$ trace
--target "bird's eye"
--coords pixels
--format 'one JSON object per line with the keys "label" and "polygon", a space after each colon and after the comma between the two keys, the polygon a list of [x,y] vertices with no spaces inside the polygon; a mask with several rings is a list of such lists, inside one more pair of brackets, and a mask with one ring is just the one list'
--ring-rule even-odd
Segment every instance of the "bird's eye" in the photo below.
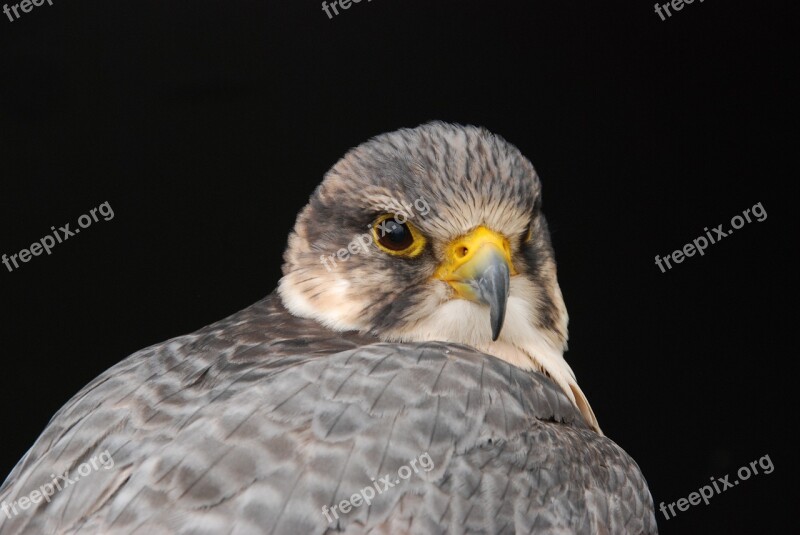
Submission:
{"label": "bird's eye", "polygon": [[385,224],[385,232],[381,231],[381,235],[380,240],[381,244],[390,249],[397,251],[403,250],[407,248],[412,244],[413,240],[411,233],[406,224],[400,224],[392,220],[387,220]]}
{"label": "bird's eye", "polygon": [[381,249],[390,254],[414,257],[421,253],[425,244],[424,238],[411,223],[407,222],[401,223],[398,217],[393,214],[386,214],[379,217],[372,225],[373,237],[376,243]]}

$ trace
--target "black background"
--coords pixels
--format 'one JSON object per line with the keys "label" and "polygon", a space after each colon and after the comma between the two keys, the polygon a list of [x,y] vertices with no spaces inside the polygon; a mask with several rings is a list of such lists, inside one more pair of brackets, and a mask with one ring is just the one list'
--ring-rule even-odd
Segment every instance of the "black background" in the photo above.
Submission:
{"label": "black background", "polygon": [[[437,119],[483,125],[517,145],[534,163],[544,183],[544,201],[559,265],[559,277],[571,318],[569,360],[606,433],[638,460],[656,501],[670,503],[760,457],[768,454],[776,467],[668,520],[656,512],[662,533],[781,532],[794,523],[797,386],[794,382],[797,288],[796,143],[788,138],[797,125],[790,80],[797,70],[796,29],[787,2],[696,1],[662,23],[650,2],[363,1],[329,21],[317,1],[124,1],[54,0],[12,22],[0,17],[0,254],[13,254],[108,200],[115,214],[10,273],[0,264],[0,408],[0,479],[28,449],[56,410],[93,377],[137,349],[196,329],[247,306],[276,287],[286,237],[296,214],[326,170],[348,149],[376,134]],[[653,257],[666,255],[760,201],[768,215],[662,274]]]}

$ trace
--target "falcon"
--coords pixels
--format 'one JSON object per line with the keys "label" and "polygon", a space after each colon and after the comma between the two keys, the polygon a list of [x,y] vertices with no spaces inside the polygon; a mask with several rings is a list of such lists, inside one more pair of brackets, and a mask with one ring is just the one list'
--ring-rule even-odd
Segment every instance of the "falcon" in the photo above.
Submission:
{"label": "falcon", "polygon": [[0,535],[27,533],[180,534],[473,533],[656,533],[651,494],[635,461],[601,432],[594,414],[565,358],[568,316],[557,279],[554,255],[541,205],[541,183],[532,165],[513,145],[481,128],[435,122],[381,135],[349,151],[328,173],[298,216],[284,256],[283,275],[276,291],[249,307],[212,325],[139,351],[94,379],[58,412],[0,489]]}

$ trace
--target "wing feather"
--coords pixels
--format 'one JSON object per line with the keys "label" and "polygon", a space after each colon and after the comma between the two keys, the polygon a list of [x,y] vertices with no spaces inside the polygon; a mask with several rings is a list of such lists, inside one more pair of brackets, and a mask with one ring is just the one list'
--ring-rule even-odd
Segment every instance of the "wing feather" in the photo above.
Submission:
{"label": "wing feather", "polygon": [[[559,387],[541,374],[528,372],[467,347],[443,343],[383,344],[349,335],[332,340],[329,333],[284,313],[268,299],[213,326],[138,352],[97,378],[61,409],[0,490],[0,501],[13,503],[65,471],[73,472],[105,450],[113,460],[113,469],[100,468],[12,518],[0,517],[0,534],[34,533],[321,533],[337,531],[352,533],[544,532],[549,533],[654,533],[656,529],[650,495],[636,463],[612,441],[593,432]],[[322,512],[368,487],[377,489],[371,502],[329,521]],[[434,466],[400,481],[397,470],[426,453]],[[266,333],[279,314],[282,338],[274,340]],[[385,476],[395,485],[382,490]]]}

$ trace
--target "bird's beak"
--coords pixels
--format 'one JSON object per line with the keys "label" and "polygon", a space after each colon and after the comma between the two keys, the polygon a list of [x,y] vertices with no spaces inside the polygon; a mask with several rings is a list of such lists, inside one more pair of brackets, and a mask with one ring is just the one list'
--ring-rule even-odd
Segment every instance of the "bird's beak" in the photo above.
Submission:
{"label": "bird's beak", "polygon": [[492,335],[492,341],[497,340],[503,325],[510,284],[510,276],[516,274],[511,259],[510,245],[507,238],[482,226],[455,240],[446,247],[444,261],[436,271],[435,277],[447,282],[454,290],[458,297],[489,306]]}

